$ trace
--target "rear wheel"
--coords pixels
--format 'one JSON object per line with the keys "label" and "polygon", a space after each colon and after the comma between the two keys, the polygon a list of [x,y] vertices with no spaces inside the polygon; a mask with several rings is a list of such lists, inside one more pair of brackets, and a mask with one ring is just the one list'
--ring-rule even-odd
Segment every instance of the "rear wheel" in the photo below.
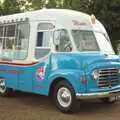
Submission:
{"label": "rear wheel", "polygon": [[55,104],[60,111],[65,113],[72,112],[77,112],[77,111],[79,107],[79,101],[76,100],[76,97],[74,89],[72,87],[68,82],[64,81],[60,81],[57,85],[54,90],[54,92],[53,96]]}
{"label": "rear wheel", "polygon": [[5,79],[1,78],[0,79],[0,96],[8,96],[12,91],[12,89],[6,88],[6,86]]}
{"label": "rear wheel", "polygon": [[118,98],[118,96],[113,96],[109,97],[101,99],[104,103],[111,104],[116,102]]}

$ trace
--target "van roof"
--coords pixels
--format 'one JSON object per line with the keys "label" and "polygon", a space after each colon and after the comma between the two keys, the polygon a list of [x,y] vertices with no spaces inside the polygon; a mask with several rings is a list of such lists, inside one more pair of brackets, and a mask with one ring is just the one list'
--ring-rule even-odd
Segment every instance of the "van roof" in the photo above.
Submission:
{"label": "van roof", "polygon": [[82,12],[75,11],[75,10],[59,9],[40,9],[42,10],[30,11],[22,13],[12,14],[14,15],[1,16],[0,19],[1,22],[10,20],[19,19],[24,18],[22,19],[29,18],[31,20],[54,20],[64,18],[64,19],[68,19],[79,18],[77,17],[82,18],[87,18],[90,16]]}

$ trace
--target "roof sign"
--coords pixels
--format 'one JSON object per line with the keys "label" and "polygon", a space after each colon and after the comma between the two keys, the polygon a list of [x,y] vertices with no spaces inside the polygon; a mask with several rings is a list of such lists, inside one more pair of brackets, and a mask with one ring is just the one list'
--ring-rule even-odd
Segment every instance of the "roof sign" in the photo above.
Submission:
{"label": "roof sign", "polygon": [[72,20],[74,26],[86,26],[87,24],[88,23],[77,21],[79,20]]}
{"label": "roof sign", "polygon": [[91,16],[91,20],[92,24],[96,24],[96,17],[92,14]]}

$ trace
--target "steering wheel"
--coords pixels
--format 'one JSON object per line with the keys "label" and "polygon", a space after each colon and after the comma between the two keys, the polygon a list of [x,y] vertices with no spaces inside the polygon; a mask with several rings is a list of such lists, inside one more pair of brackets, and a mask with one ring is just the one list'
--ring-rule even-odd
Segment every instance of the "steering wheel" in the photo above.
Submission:
{"label": "steering wheel", "polygon": [[67,43],[63,46],[65,47],[63,48],[65,52],[69,52],[73,50],[72,49],[71,43]]}

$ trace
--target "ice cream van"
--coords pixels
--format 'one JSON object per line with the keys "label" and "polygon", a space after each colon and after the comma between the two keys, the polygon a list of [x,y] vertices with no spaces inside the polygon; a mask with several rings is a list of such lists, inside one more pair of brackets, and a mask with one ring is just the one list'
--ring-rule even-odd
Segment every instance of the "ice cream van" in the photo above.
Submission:
{"label": "ice cream van", "polygon": [[58,109],[63,112],[72,112],[76,110],[82,100],[91,99],[99,99],[107,103],[114,103],[117,99],[119,95],[120,91],[120,57],[115,54],[113,49],[108,35],[103,25],[96,19],[94,15],[88,15],[84,13],[76,11],[71,10],[59,9],[43,9],[40,10],[28,12],[5,16],[0,16],[0,95],[3,96],[11,95],[11,91],[12,92],[16,90],[26,92],[34,93],[52,97],[55,104]]}

